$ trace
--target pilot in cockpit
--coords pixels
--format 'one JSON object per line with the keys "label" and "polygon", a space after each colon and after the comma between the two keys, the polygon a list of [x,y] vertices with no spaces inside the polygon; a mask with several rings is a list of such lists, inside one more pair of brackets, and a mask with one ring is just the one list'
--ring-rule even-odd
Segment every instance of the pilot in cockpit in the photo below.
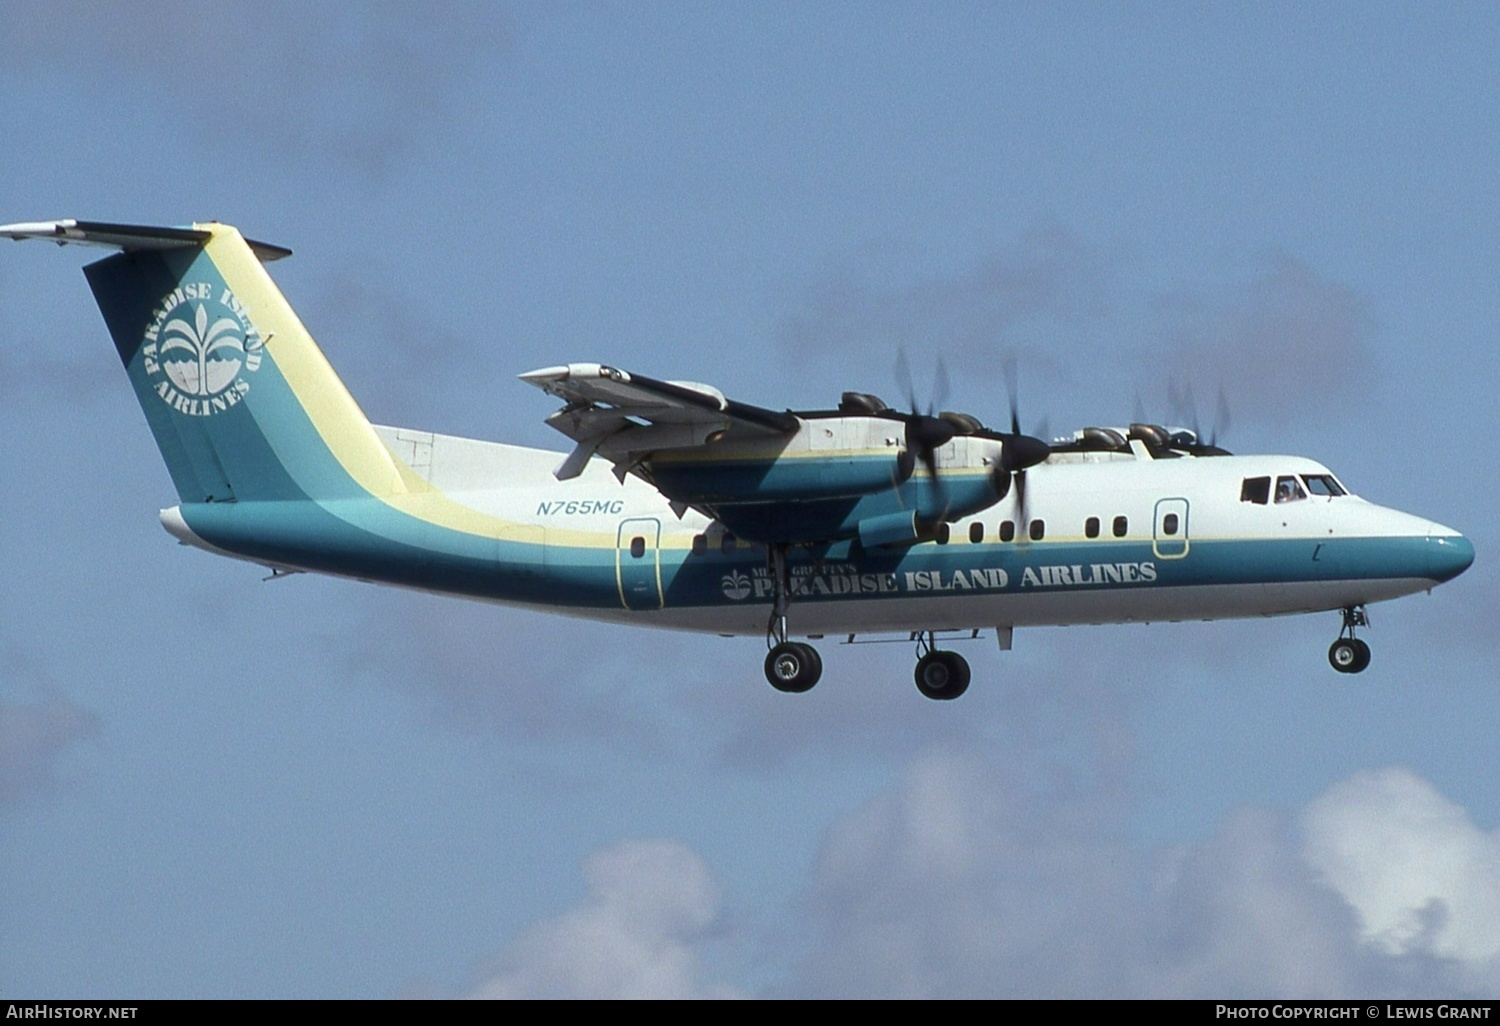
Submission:
{"label": "pilot in cockpit", "polygon": [[1306,495],[1295,476],[1283,476],[1278,478],[1275,495],[1275,503],[1280,504],[1305,499]]}

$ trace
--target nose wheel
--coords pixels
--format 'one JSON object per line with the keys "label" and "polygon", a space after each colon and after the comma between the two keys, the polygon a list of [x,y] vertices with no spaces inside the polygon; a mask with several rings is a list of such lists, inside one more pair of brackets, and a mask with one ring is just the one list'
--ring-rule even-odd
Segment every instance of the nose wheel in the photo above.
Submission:
{"label": "nose wheel", "polygon": [[1371,660],[1371,650],[1366,643],[1355,636],[1356,627],[1367,627],[1369,622],[1363,606],[1344,608],[1343,613],[1343,625],[1340,637],[1330,647],[1328,657],[1331,665],[1337,672],[1353,674],[1361,672],[1368,667]]}

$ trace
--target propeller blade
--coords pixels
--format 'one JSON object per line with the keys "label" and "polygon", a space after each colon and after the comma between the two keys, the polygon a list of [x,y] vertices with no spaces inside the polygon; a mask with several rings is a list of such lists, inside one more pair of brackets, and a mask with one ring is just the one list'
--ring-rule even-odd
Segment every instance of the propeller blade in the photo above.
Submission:
{"label": "propeller blade", "polygon": [[[1019,522],[1018,529],[1025,532],[1029,527],[1029,511],[1027,501],[1026,469],[1046,461],[1051,454],[1051,446],[1041,438],[1026,435],[1021,432],[1019,413],[1019,384],[1018,361],[1013,353],[1004,358],[1002,365],[1009,405],[1010,433],[1002,439],[1002,452],[996,475],[996,487],[999,498],[1004,499],[1014,481]],[[1002,475],[1006,480],[998,480]]]}
{"label": "propeller blade", "polygon": [[1009,493],[1014,475],[997,465],[992,473],[996,495],[996,502],[1003,501]]}
{"label": "propeller blade", "polygon": [[1167,403],[1169,416],[1175,424],[1189,428],[1196,435],[1198,431],[1196,406],[1193,398],[1191,385],[1179,386],[1174,378],[1169,378],[1167,384]]}
{"label": "propeller blade", "polygon": [[1209,442],[1210,446],[1217,446],[1218,440],[1221,435],[1227,434],[1231,421],[1229,408],[1224,389],[1221,385],[1218,391],[1216,409]]}
{"label": "propeller blade", "polygon": [[920,452],[928,454],[952,440],[957,433],[956,427],[949,421],[939,417],[916,414],[907,421],[906,434],[908,447],[915,448]]}
{"label": "propeller blade", "polygon": [[908,401],[908,408],[913,414],[917,414],[917,401],[912,376],[903,344],[898,350],[894,372],[899,390],[905,395]]}
{"label": "propeller blade", "polygon": [[939,355],[936,365],[932,398],[924,413],[919,405],[905,347],[900,346],[894,371],[898,385],[907,396],[909,410],[905,430],[907,457],[913,471],[918,460],[927,470],[940,505],[946,510],[945,484],[936,464],[936,450],[951,441],[962,429],[964,425],[936,415],[936,411],[947,401],[950,384],[945,358]]}
{"label": "propeller blade", "polygon": [[950,441],[957,433],[955,426],[943,418],[914,413],[908,419],[906,425],[906,442],[908,452],[913,453],[927,469],[940,502],[946,507],[944,483],[936,464],[936,450]]}
{"label": "propeller blade", "polygon": [[945,360],[942,355],[939,355],[936,366],[933,395],[927,411],[930,416],[945,406],[949,395],[949,377]]}
{"label": "propeller blade", "polygon": [[1018,361],[1012,353],[1002,360],[1002,369],[1007,391],[1009,406],[1011,435],[1020,435],[1019,412]]}

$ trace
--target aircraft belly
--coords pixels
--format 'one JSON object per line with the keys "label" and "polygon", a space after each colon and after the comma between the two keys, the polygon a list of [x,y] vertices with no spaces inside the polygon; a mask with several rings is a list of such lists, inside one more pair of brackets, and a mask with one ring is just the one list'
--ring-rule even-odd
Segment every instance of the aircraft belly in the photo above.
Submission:
{"label": "aircraft belly", "polygon": [[[791,633],[800,637],[815,634],[836,635],[981,628],[997,626],[1066,626],[1253,618],[1329,610],[1400,597],[1431,586],[1424,578],[1350,582],[1307,582],[1288,586],[1274,594],[1261,585],[1201,585],[1159,588],[1147,593],[1088,593],[990,596],[977,598],[894,597],[876,601],[846,600],[792,604]],[[621,610],[572,610],[578,616],[666,629],[755,636],[764,634],[770,609],[768,604],[669,608],[640,614]]]}

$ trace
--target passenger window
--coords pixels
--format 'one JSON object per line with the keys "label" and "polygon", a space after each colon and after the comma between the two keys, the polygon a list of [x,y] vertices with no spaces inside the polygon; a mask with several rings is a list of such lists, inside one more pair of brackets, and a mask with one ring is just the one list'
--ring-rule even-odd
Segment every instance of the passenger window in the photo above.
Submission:
{"label": "passenger window", "polygon": [[1275,502],[1279,504],[1301,500],[1306,498],[1306,494],[1303,490],[1296,477],[1290,476],[1284,476],[1277,478]]}
{"label": "passenger window", "polygon": [[1241,502],[1252,502],[1258,504],[1268,504],[1270,495],[1270,477],[1262,477],[1248,478],[1244,480],[1242,487]]}
{"label": "passenger window", "polygon": [[936,540],[938,545],[945,545],[949,542],[951,534],[950,525],[946,522],[937,524],[936,533]]}
{"label": "passenger window", "polygon": [[700,534],[693,536],[692,543],[692,553],[696,556],[701,556],[707,553],[707,539],[705,535]]}
{"label": "passenger window", "polygon": [[1164,516],[1162,525],[1164,534],[1168,536],[1173,536],[1177,534],[1179,526],[1179,516],[1175,513],[1169,513]]}
{"label": "passenger window", "polygon": [[723,535],[721,542],[721,553],[725,555],[730,555],[735,552],[737,545],[736,537],[732,534],[727,533]]}
{"label": "passenger window", "polygon": [[969,534],[969,538],[971,542],[977,544],[983,541],[984,532],[983,523],[976,521],[970,525]]}
{"label": "passenger window", "polygon": [[1098,517],[1088,517],[1085,523],[1085,533],[1086,537],[1091,539],[1099,537],[1100,531],[1100,521]]}
{"label": "passenger window", "polygon": [[1347,494],[1346,490],[1331,475],[1302,475],[1302,481],[1306,484],[1308,491],[1314,495],[1329,497],[1335,497]]}
{"label": "passenger window", "polygon": [[1000,523],[999,533],[999,537],[1002,542],[1010,542],[1014,540],[1015,534],[1015,525],[1013,521],[1007,520]]}
{"label": "passenger window", "polygon": [[1122,515],[1114,518],[1112,526],[1113,535],[1118,538],[1126,536],[1128,529],[1128,521],[1126,517]]}
{"label": "passenger window", "polygon": [[643,557],[645,552],[645,537],[637,536],[631,539],[630,548],[630,553],[632,557],[638,559]]}
{"label": "passenger window", "polygon": [[1029,527],[1029,536],[1034,541],[1039,541],[1043,539],[1045,532],[1045,526],[1044,521],[1040,519],[1032,520]]}

